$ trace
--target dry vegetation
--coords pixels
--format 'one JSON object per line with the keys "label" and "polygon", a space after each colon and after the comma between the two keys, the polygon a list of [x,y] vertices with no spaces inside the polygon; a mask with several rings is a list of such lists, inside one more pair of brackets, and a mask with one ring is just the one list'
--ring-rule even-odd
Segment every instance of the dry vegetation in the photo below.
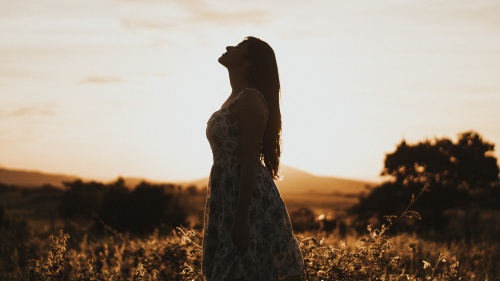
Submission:
{"label": "dry vegetation", "polygon": [[[50,235],[32,230],[21,234],[23,226],[8,230],[3,229],[1,235],[2,241],[9,241],[10,249],[2,248],[1,274],[2,280],[202,280],[200,273],[200,232],[180,229],[166,235],[161,235],[157,232],[143,237],[137,237],[111,232],[101,238],[91,238],[87,235],[72,237],[62,230]],[[366,236],[348,236],[341,241],[335,233],[307,232],[297,233],[306,264],[308,281],[329,280],[498,280],[498,269],[499,249],[497,244],[485,242],[469,245],[463,242],[456,242],[445,244],[420,239],[414,235],[404,234],[390,236],[378,230],[370,230]]]}
{"label": "dry vegetation", "polygon": [[[202,280],[200,269],[200,257],[201,234],[199,229],[193,230],[178,228],[166,233],[155,232],[147,235],[135,235],[120,233],[108,227],[100,234],[94,234],[88,224],[59,220],[28,219],[23,221],[6,218],[2,223],[0,230],[0,280]],[[471,244],[460,241],[441,243],[420,238],[416,235],[406,234],[391,235],[390,222],[385,226],[374,228],[368,228],[365,235],[359,235],[349,232],[345,236],[337,229],[331,232],[305,231],[296,233],[303,253],[307,271],[307,281],[349,280],[498,280],[499,273],[500,248],[495,241],[481,241]],[[318,211],[324,209],[326,202],[318,200],[314,202],[315,195],[310,195],[303,206],[291,199],[292,208],[310,207]],[[350,198],[331,196],[328,202],[344,202]]]}

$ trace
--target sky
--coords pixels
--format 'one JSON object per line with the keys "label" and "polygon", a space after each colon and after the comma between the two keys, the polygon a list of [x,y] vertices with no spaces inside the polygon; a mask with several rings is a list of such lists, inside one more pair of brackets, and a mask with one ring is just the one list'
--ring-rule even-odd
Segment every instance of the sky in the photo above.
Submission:
{"label": "sky", "polygon": [[497,146],[494,156],[499,157],[500,131],[500,2],[483,0],[412,1],[408,0],[350,1],[331,0],[219,1],[195,0],[92,0],[78,1],[56,0],[0,0],[0,167],[34,170],[108,180],[121,176],[167,181],[199,179],[208,175],[213,158],[205,134],[206,122],[230,94],[227,70],[216,62],[227,46],[237,44],[246,36],[256,36],[269,43],[276,53],[282,88],[283,153],[281,163],[318,175],[374,181],[379,181],[385,155],[394,151],[403,138],[411,143],[427,139],[447,137],[456,140],[458,133],[473,130]]}

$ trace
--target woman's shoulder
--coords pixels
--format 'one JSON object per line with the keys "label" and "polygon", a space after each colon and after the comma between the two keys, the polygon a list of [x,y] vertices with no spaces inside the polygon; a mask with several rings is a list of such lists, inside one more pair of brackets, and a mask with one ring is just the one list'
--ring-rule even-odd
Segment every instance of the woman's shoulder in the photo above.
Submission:
{"label": "woman's shoulder", "polygon": [[247,88],[242,90],[239,95],[237,99],[231,108],[234,113],[245,111],[250,111],[255,114],[260,112],[267,115],[267,104],[265,99],[262,93],[256,89],[252,88]]}
{"label": "woman's shoulder", "polygon": [[243,100],[245,104],[252,103],[267,105],[264,95],[258,90],[254,88],[245,88],[240,92],[239,99]]}

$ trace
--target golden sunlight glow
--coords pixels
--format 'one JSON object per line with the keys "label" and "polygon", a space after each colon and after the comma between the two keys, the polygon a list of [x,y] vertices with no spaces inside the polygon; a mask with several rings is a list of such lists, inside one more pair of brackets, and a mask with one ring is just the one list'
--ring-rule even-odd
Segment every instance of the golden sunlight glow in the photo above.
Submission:
{"label": "golden sunlight glow", "polygon": [[317,174],[377,181],[385,153],[393,151],[402,138],[411,141],[444,136],[452,138],[465,130],[476,130],[492,143],[500,144],[500,51],[499,22],[488,7],[498,5],[488,1],[465,2],[434,5],[389,1],[338,2],[314,0],[304,4],[286,1],[233,3],[226,0],[215,3],[204,1],[109,1],[21,0],[1,2],[0,8],[0,145],[2,166],[80,175],[88,178],[111,179],[120,175],[144,177],[156,180],[180,180],[201,178],[209,173],[212,157],[205,135],[206,122],[230,92],[227,73],[216,61],[227,45],[236,44],[247,35],[260,37],[275,48],[282,84],[283,145],[283,163]]}

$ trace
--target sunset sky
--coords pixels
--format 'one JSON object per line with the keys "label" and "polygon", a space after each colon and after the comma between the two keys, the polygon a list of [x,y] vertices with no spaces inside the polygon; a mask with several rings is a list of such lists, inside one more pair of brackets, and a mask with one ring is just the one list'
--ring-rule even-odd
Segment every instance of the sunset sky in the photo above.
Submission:
{"label": "sunset sky", "polygon": [[211,150],[205,136],[206,121],[230,93],[227,72],[217,61],[227,45],[235,45],[248,35],[256,36],[268,42],[276,52],[282,87],[283,143],[282,163],[319,175],[378,181],[385,154],[391,152],[404,137],[409,143],[436,137],[448,137],[455,140],[458,133],[474,129],[487,140],[497,144],[497,159],[500,139],[500,2],[477,0],[430,1],[382,0],[377,1],[297,0],[208,1],[188,0],[24,0],[4,1],[0,2],[0,166],[67,174],[103,180],[124,176],[143,177],[154,180],[190,180],[207,176],[212,162]]}

